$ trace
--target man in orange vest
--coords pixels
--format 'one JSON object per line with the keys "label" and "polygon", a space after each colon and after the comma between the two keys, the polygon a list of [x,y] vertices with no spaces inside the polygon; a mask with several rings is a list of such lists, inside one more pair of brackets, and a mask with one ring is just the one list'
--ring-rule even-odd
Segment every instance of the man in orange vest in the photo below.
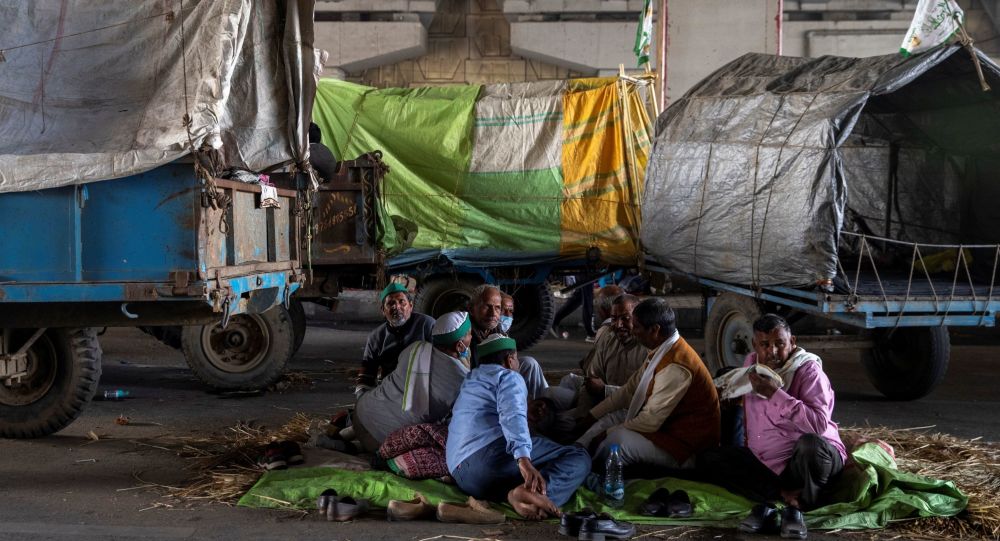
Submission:
{"label": "man in orange vest", "polygon": [[670,468],[693,467],[695,453],[720,445],[720,412],[717,392],[711,376],[699,356],[677,332],[675,314],[666,301],[659,298],[649,298],[635,306],[632,315],[632,334],[651,352],[644,364],[623,386],[590,410],[585,423],[593,423],[592,427],[576,442],[589,448],[596,448],[594,459],[599,465],[606,458],[612,445],[618,445],[624,465],[641,464]]}

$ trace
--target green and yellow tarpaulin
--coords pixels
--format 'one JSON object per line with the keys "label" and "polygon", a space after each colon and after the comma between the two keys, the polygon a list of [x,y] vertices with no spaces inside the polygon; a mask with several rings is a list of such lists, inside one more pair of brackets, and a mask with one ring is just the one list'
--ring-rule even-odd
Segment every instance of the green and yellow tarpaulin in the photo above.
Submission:
{"label": "green and yellow tarpaulin", "polygon": [[313,117],[324,133],[324,141],[340,157],[352,157],[380,149],[390,170],[381,185],[379,218],[382,225],[380,243],[390,254],[410,250],[484,250],[545,255],[561,259],[582,258],[590,247],[599,247],[606,262],[632,264],[638,255],[639,202],[650,141],[650,127],[637,84],[629,79],[594,78],[557,81],[401,89],[378,89],[336,80],[320,80]]}

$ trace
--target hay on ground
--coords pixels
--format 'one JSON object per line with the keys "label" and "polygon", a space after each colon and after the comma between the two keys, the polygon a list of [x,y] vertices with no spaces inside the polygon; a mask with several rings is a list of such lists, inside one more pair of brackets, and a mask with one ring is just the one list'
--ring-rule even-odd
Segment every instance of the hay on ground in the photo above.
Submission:
{"label": "hay on ground", "polygon": [[[840,430],[847,446],[856,441],[881,439],[893,447],[900,470],[935,478],[953,481],[969,498],[968,509],[957,517],[911,519],[891,524],[885,531],[839,531],[833,535],[875,539],[899,538],[914,539],[1000,539],[1000,503],[994,502],[1000,491],[1000,445],[974,439],[968,440],[929,431],[933,426],[916,429],[893,429],[885,427],[844,427]],[[193,476],[184,487],[171,487],[149,484],[144,485],[163,489],[169,497],[182,501],[212,502],[233,505],[256,483],[265,470],[259,462],[264,447],[272,441],[289,440],[304,442],[308,437],[308,428],[314,418],[298,412],[289,422],[274,431],[246,423],[240,423],[215,436],[159,439],[153,447],[169,449],[190,460]]]}

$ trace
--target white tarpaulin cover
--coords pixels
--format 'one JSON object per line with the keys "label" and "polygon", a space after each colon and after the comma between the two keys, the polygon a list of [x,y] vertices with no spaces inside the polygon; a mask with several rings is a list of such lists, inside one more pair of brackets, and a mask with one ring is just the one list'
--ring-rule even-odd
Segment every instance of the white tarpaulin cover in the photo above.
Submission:
{"label": "white tarpaulin cover", "polygon": [[[685,274],[738,284],[807,287],[837,279],[839,258],[855,256],[841,241],[841,232],[875,235],[907,242],[992,244],[1000,240],[1000,214],[997,210],[995,184],[1000,172],[1000,95],[982,91],[969,53],[955,44],[905,59],[897,54],[864,58],[821,57],[812,59],[748,54],[734,60],[700,82],[659,116],[655,144],[648,165],[642,211],[642,245],[658,263]],[[987,84],[1000,85],[1000,67],[977,51]],[[907,252],[901,268],[904,278],[911,262]],[[991,265],[993,255],[979,260]]]}
{"label": "white tarpaulin cover", "polygon": [[183,156],[189,149],[189,132],[184,123],[185,114],[191,114],[190,135],[195,148],[210,147],[221,150],[226,165],[258,170],[290,159],[300,163],[306,155],[305,142],[315,88],[312,20],[314,0],[37,0],[0,0],[0,52],[0,192],[26,191],[121,177],[145,171]]}

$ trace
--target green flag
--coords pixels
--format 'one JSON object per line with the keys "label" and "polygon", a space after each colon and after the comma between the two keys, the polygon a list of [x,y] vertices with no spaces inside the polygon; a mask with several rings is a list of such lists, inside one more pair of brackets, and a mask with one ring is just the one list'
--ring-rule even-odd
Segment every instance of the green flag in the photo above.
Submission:
{"label": "green flag", "polygon": [[914,17],[901,45],[900,53],[907,56],[920,53],[947,41],[960,27],[964,18],[964,13],[954,0],[919,0],[915,12]]}
{"label": "green flag", "polygon": [[637,29],[634,50],[637,57],[637,64],[639,67],[649,63],[650,52],[653,30],[653,13],[651,0],[645,0]]}

